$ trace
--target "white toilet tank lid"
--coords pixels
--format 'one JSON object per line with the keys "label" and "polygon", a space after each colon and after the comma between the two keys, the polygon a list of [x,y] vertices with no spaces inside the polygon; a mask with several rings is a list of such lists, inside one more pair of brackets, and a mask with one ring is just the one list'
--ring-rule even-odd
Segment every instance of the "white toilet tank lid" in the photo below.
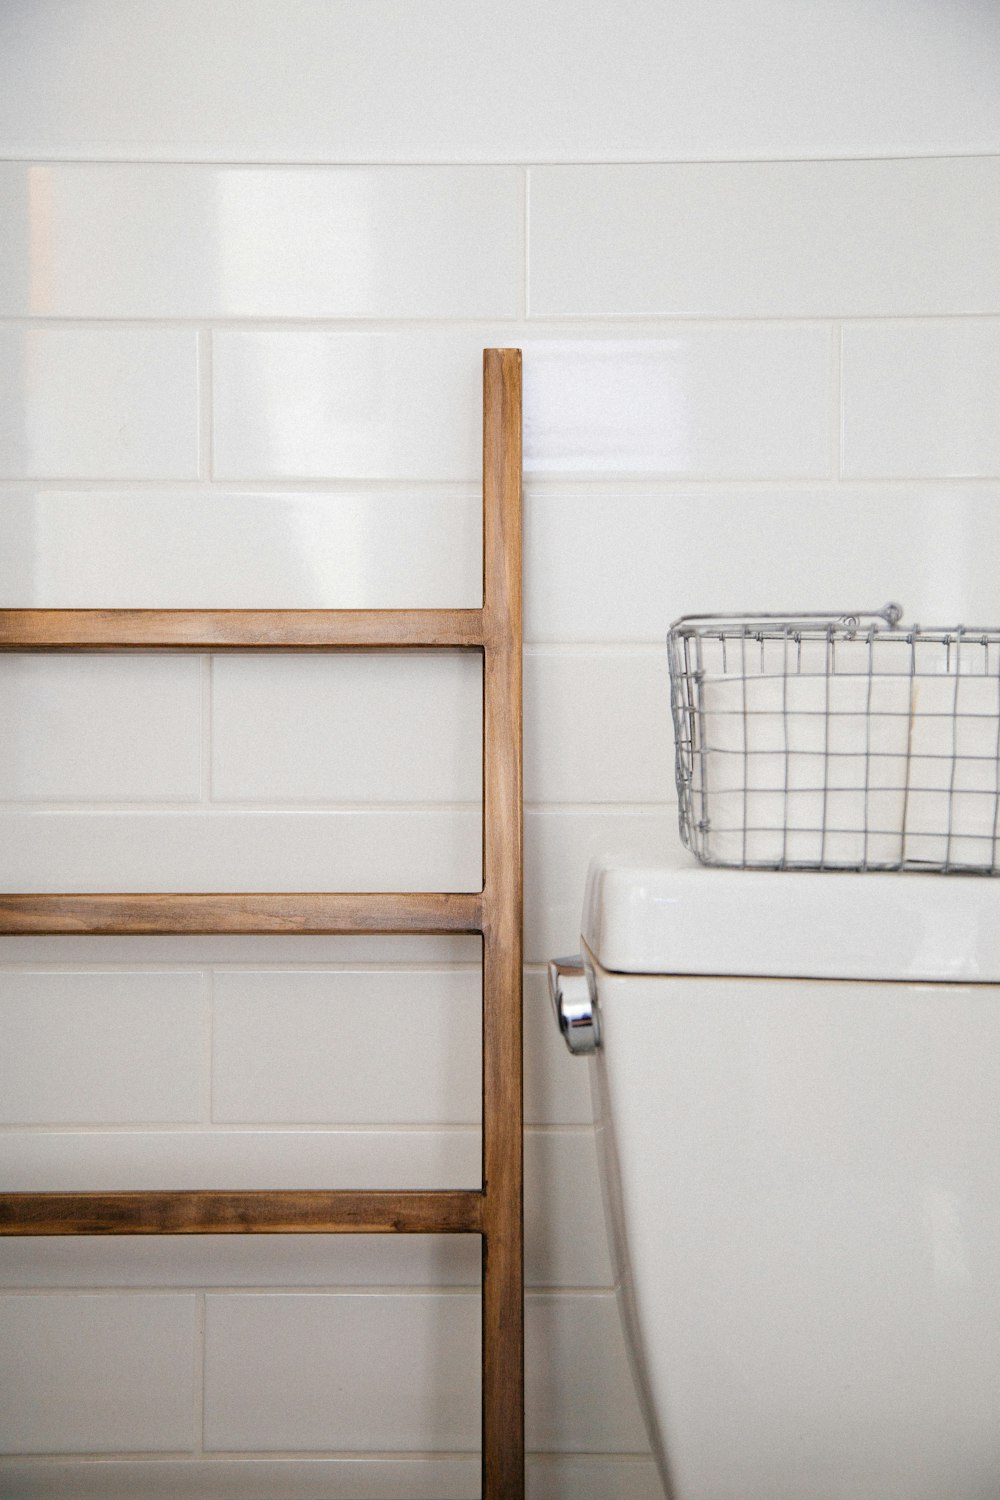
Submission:
{"label": "white toilet tank lid", "polygon": [[969,982],[1000,982],[1000,879],[986,876],[867,872],[750,871],[704,867],[685,857],[659,866],[616,859],[593,860],[588,875],[582,931],[585,944],[604,969],[622,973],[685,974]]}

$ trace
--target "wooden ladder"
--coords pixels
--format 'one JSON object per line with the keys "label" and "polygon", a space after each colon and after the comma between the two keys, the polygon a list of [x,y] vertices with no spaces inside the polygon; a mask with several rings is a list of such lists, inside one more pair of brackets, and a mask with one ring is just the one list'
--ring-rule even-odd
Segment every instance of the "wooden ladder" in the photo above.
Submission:
{"label": "wooden ladder", "polygon": [[483,604],[478,610],[243,610],[21,609],[0,611],[0,650],[61,650],[340,650],[453,648],[479,651],[483,658],[483,721],[482,890],[472,893],[0,894],[0,934],[480,934],[482,939],[482,1185],[477,1189],[434,1191],[299,1190],[79,1192],[15,1192],[0,1194],[0,1233],[7,1235],[129,1235],[283,1233],[468,1233],[482,1237],[482,1455],[484,1500],[520,1500],[524,1495],[521,1026],[522,952],[521,587],[521,354],[517,349],[484,350],[483,422]]}

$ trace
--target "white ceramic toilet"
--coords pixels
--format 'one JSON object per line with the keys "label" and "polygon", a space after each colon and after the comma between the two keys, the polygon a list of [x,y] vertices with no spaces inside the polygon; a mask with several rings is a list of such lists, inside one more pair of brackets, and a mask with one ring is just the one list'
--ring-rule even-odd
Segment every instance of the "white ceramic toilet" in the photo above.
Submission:
{"label": "white ceramic toilet", "polygon": [[619,1304],[652,1443],[669,1500],[996,1500],[1000,1493],[1000,884],[978,876],[727,871],[687,863],[656,869],[606,861],[591,868],[584,915],[582,961],[557,960],[549,968],[561,1026],[574,1050],[590,1049],[607,1221],[615,1258]]}

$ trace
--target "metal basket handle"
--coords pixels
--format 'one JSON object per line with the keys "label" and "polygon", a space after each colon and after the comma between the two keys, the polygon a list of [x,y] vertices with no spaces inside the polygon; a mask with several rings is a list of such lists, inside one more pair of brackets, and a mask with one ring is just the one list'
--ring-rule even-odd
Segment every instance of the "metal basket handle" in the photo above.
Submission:
{"label": "metal basket handle", "polygon": [[778,624],[791,630],[799,626],[815,628],[819,623],[850,629],[859,627],[863,621],[871,621],[875,630],[884,627],[895,630],[902,618],[903,610],[899,604],[890,601],[879,611],[860,611],[835,614],[828,612],[803,612],[798,614],[776,613],[713,615],[686,615],[675,620],[670,627],[671,634],[695,627],[701,629],[714,626],[741,625],[750,631],[757,625]]}

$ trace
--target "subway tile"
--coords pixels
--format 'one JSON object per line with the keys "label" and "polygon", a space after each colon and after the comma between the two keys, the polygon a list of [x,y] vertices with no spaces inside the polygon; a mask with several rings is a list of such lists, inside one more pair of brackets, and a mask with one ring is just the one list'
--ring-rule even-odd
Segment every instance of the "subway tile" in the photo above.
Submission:
{"label": "subway tile", "polygon": [[168,491],[120,492],[43,490],[11,492],[0,497],[0,602],[7,607],[315,608],[478,607],[482,600],[481,498],[477,488],[461,492],[245,493],[214,489],[211,495]]}
{"label": "subway tile", "polygon": [[6,1124],[194,1122],[203,1116],[207,1083],[207,1000],[204,980],[196,973],[20,971],[0,973],[0,1122]]}
{"label": "subway tile", "polygon": [[843,468],[845,476],[926,477],[1000,476],[1000,429],[993,417],[1000,394],[1000,319],[849,326],[843,330]]}
{"label": "subway tile", "polygon": [[287,1294],[206,1297],[205,1446],[208,1451],[270,1449],[470,1450],[478,1447],[480,1399],[478,1369],[480,1334],[479,1297],[466,1294],[323,1295]]}
{"label": "subway tile", "polygon": [[[208,1296],[206,1332],[206,1449],[356,1447],[361,1432],[370,1448],[470,1449],[478,1445],[478,1386],[479,1298],[465,1294],[320,1295],[296,1294]],[[526,1303],[527,1379],[527,1446],[534,1451],[633,1452],[646,1450],[646,1438],[628,1370],[613,1294],[531,1294]]]}
{"label": "subway tile", "polygon": [[682,477],[809,477],[829,474],[832,462],[831,403],[833,348],[829,329],[822,325],[677,325],[653,337],[643,331],[555,338],[521,326],[466,332],[360,333],[297,331],[220,331],[215,336],[215,475],[222,480],[297,478],[475,480],[481,472],[481,360],[484,343],[520,344],[524,354],[524,462],[526,474],[661,474]]}
{"label": "subway tile", "polygon": [[531,1286],[562,1287],[606,1287],[614,1283],[607,1243],[594,1138],[592,1130],[527,1131],[524,1138],[526,1283]]}
{"label": "subway tile", "polygon": [[529,1450],[590,1453],[647,1452],[648,1443],[629,1368],[614,1294],[610,1292],[531,1294],[526,1298],[525,1319],[526,1365],[526,1443]]}
{"label": "subway tile", "polygon": [[735,613],[830,608],[835,614],[880,607],[891,597],[903,602],[907,618],[927,622],[988,621],[996,615],[995,557],[1000,549],[1000,515],[993,495],[977,485],[913,483],[904,487],[867,484],[833,487],[687,489],[615,493],[604,487],[530,492],[525,521],[525,634],[529,642],[664,642],[670,621],[686,613]]}
{"label": "subway tile", "polygon": [[279,168],[190,165],[7,163],[0,166],[0,211],[6,227],[0,245],[0,312],[9,315],[99,318],[360,318],[512,317],[519,313],[522,281],[521,220],[522,172],[512,167],[287,167]]}
{"label": "subway tile", "polygon": [[62,7],[24,5],[13,11],[0,52],[0,153],[13,157],[235,161],[663,161],[915,156],[995,151],[1000,119],[995,83],[1000,24],[992,5],[928,7],[917,26],[910,6],[798,6],[771,0],[761,6],[708,13],[692,0],[667,8],[655,0],[634,0],[625,26],[613,6],[580,7],[574,0],[508,0],[502,26],[488,24],[493,14],[439,0],[412,5],[304,6],[291,27],[281,0],[258,0],[250,14],[240,0],[218,0],[209,26],[198,0],[122,9],[111,0],[89,0],[85,24],[71,25]]}
{"label": "subway tile", "polygon": [[[1000,546],[1000,521],[994,499],[978,482],[803,484],[788,488],[741,484],[640,488],[528,482],[525,505],[525,632],[528,643],[663,642],[669,622],[682,613],[824,608],[880,607],[890,593],[899,595],[913,619],[989,620],[995,612],[991,556]],[[18,492],[0,496],[0,603],[7,607],[402,607],[475,606],[481,601],[479,495],[245,495],[215,492],[209,507],[201,496],[155,493]]]}
{"label": "subway tile", "polygon": [[0,887],[20,891],[314,891],[479,890],[481,879],[479,811],[225,811],[204,809],[187,811],[0,811]]}
{"label": "subway tile", "polygon": [[196,477],[198,468],[197,334],[177,329],[27,328],[8,326],[0,329],[0,478],[66,477],[71,478],[166,479]]}
{"label": "subway tile", "polygon": [[213,472],[220,479],[321,478],[336,476],[347,479],[476,480],[481,472],[481,399],[483,335],[448,333],[369,334],[298,331],[224,331],[214,334],[215,435]]}
{"label": "subway tile", "polygon": [[354,1188],[370,1189],[478,1187],[481,1179],[480,1132],[472,1128],[432,1130],[155,1130],[65,1130],[4,1132],[0,1137],[0,1179],[8,1191],[126,1191],[144,1187],[161,1189]]}
{"label": "subway tile", "polygon": [[530,306],[533,316],[853,317],[1000,313],[1000,156],[913,160],[728,162],[642,165],[537,167],[530,170]]}
{"label": "subway tile", "polygon": [[[287,1294],[208,1296],[206,1339],[206,1446],[209,1450],[351,1448],[463,1449],[477,1446],[479,1298],[468,1294]],[[19,1361],[18,1379],[8,1383],[7,1451],[83,1451],[185,1448],[190,1441],[194,1298],[177,1295],[128,1294],[119,1296],[19,1296],[0,1299],[8,1334],[5,1346]],[[646,1446],[612,1294],[530,1294],[526,1305],[528,1445],[536,1451],[643,1452]],[[79,1400],[84,1374],[77,1361],[86,1364],[89,1401]],[[93,1380],[94,1367],[109,1371],[100,1383]],[[144,1362],[142,1371],[133,1367],[132,1348]]]}
{"label": "subway tile", "polygon": [[188,1450],[194,1441],[195,1300],[194,1296],[129,1294],[100,1296],[21,1295],[0,1297],[0,1449],[10,1453]]}
{"label": "subway tile", "polygon": [[136,1236],[0,1237],[0,1287],[11,1289],[175,1288],[304,1287],[479,1286],[482,1248],[477,1237],[458,1235],[308,1235],[225,1235],[211,1236]]}
{"label": "subway tile", "polygon": [[[889,487],[873,483],[783,489],[739,486],[614,491],[605,486],[528,486],[525,510],[525,631],[528,642],[663,642],[669,621],[685,612],[801,609],[803,576],[820,608],[880,607],[888,593],[898,594],[914,618],[991,619],[995,584],[988,558],[1000,543],[1000,523],[992,496],[978,485],[953,481]],[[478,496],[460,502],[468,522],[457,571],[467,582],[449,593],[453,509],[440,512],[441,523],[403,532],[404,549],[417,555],[409,586],[402,553],[387,545],[394,530],[413,518],[416,496],[392,510],[348,592],[347,558],[376,518],[376,505],[359,503],[355,527],[344,532],[328,507],[344,497],[231,496],[213,502],[210,522],[203,502],[150,494],[129,499],[49,492],[0,499],[0,598],[7,607],[68,605],[267,607],[476,605],[479,563]],[[258,531],[284,592],[272,592],[260,560],[243,594],[238,574]],[[169,546],[173,518],[191,546],[172,573]],[[237,567],[227,581],[222,561],[231,549]],[[308,581],[308,558],[315,549],[318,583]],[[296,555],[298,521],[305,539]]]}
{"label": "subway tile", "polygon": [[479,971],[239,971],[214,976],[213,1113],[218,1122],[425,1124],[479,1123],[481,1105],[481,979]]}
{"label": "subway tile", "polygon": [[[441,1456],[434,1457],[288,1458],[208,1458],[124,1460],[90,1460],[85,1464],[70,1462],[0,1462],[0,1493],[22,1500],[170,1500],[471,1500],[480,1493],[480,1462],[478,1456]],[[588,1466],[586,1473],[605,1474],[609,1485],[622,1462]],[[614,1488],[604,1490],[602,1500],[624,1500],[626,1491]],[[546,1500],[564,1492],[544,1488],[536,1500]],[[633,1500],[647,1500],[647,1489],[637,1490]],[[594,1490],[581,1490],[579,1500],[589,1500]]]}
{"label": "subway tile", "polygon": [[198,800],[201,786],[201,667],[197,659],[156,655],[26,654],[0,656],[0,800]]}
{"label": "subway tile", "polygon": [[525,818],[525,915],[524,950],[527,963],[543,963],[555,955],[578,951],[586,874],[590,861],[596,857],[631,856],[659,863],[681,853],[674,806],[658,808],[609,812],[589,812],[529,809]]}
{"label": "subway tile", "polygon": [[219,801],[412,802],[447,801],[480,802],[482,782],[482,657],[467,653],[397,652],[373,656],[369,653],[282,653],[279,658],[239,654],[216,657],[213,670],[212,793]]}
{"label": "subway tile", "polygon": [[588,1068],[580,1065],[581,1059],[570,1054],[560,1035],[552,1012],[546,972],[528,972],[524,975],[524,1115],[527,1124],[589,1124],[593,1119]]}
{"label": "subway tile", "polygon": [[833,355],[830,331],[822,325],[678,325],[655,336],[536,340],[525,346],[524,459],[526,474],[656,474],[694,478],[807,478],[830,474],[833,452],[830,414]]}
{"label": "subway tile", "polygon": [[524,660],[524,717],[525,799],[530,802],[649,802],[663,799],[672,774],[672,746],[669,710],[669,678],[665,652],[657,653],[619,650],[602,653],[573,650],[572,654],[529,648]]}

